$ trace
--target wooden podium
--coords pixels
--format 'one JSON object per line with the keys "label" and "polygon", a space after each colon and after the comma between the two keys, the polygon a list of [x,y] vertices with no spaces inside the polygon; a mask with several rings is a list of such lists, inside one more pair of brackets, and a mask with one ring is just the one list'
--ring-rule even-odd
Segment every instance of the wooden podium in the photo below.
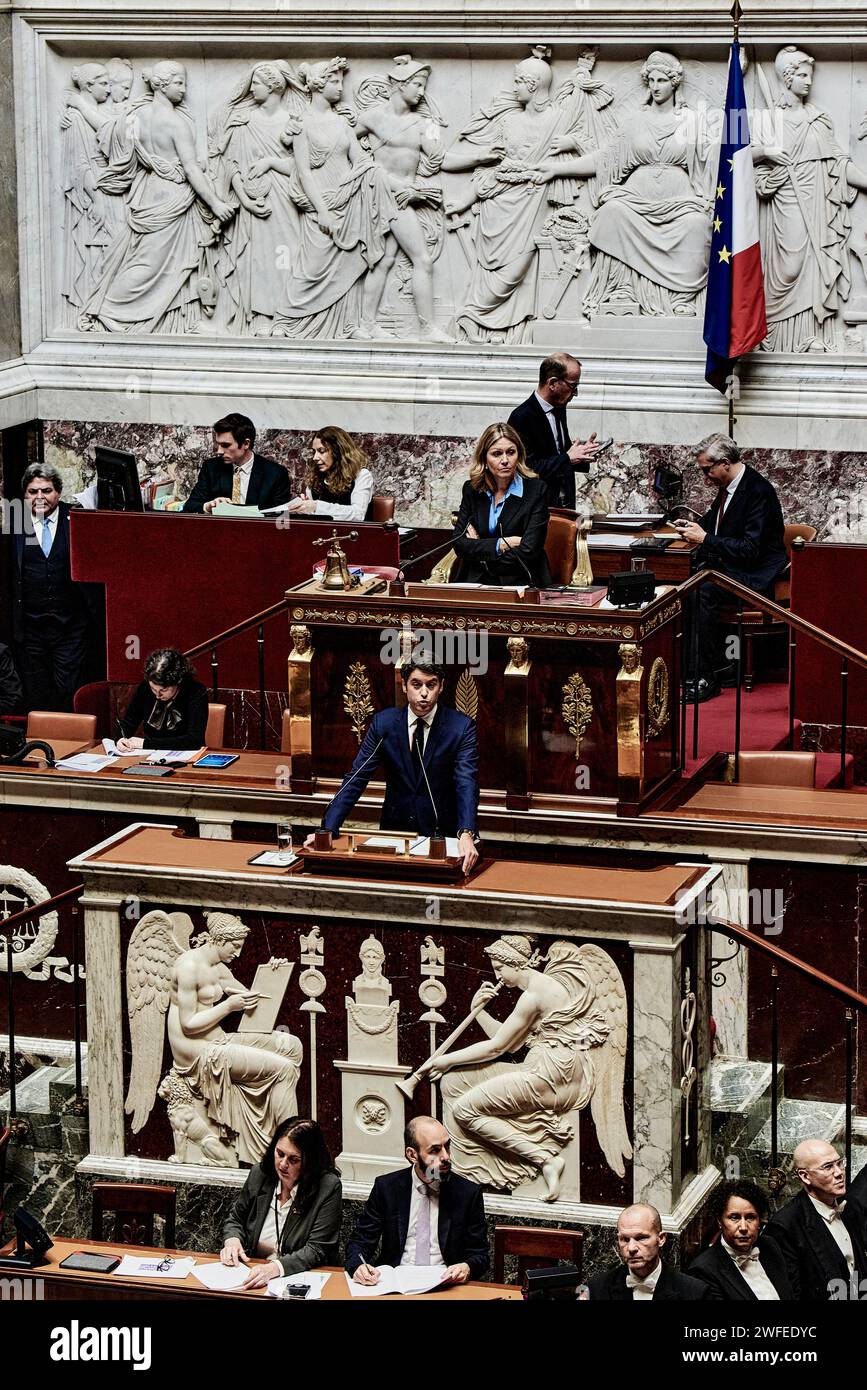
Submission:
{"label": "wooden podium", "polygon": [[679,764],[679,721],[675,700],[680,678],[681,601],[674,589],[663,590],[652,603],[637,611],[578,607],[573,593],[559,596],[474,587],[407,585],[405,595],[386,584],[375,594],[327,593],[310,581],[287,592],[294,643],[289,659],[293,792],[332,794],[355,757],[370,719],[377,710],[405,702],[397,665],[416,647],[431,650],[448,672],[444,701],[475,719],[478,727],[482,800],[496,809],[553,811],[615,805],[620,814],[634,814],[675,777]]}

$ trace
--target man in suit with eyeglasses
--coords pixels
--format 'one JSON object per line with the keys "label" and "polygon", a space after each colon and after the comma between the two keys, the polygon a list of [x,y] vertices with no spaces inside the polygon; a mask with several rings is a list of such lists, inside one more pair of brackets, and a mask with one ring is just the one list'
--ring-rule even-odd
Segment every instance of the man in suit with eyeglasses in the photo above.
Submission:
{"label": "man in suit with eyeglasses", "polygon": [[867,1287],[862,1281],[867,1281],[867,1216],[858,1195],[846,1201],[845,1162],[829,1142],[810,1138],[797,1145],[793,1157],[794,1168],[801,1185],[801,1191],[775,1214],[768,1226],[768,1232],[781,1246],[793,1279],[799,1285],[801,1301],[817,1302],[850,1297],[852,1288]]}

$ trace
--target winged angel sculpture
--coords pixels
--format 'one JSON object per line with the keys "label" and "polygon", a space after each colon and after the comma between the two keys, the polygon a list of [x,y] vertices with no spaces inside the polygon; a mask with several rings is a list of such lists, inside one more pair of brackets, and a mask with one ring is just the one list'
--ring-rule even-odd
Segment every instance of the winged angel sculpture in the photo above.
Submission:
{"label": "winged angel sculpture", "polygon": [[[131,935],[127,956],[127,1005],[132,1053],[130,1080],[125,1104],[135,1134],[147,1123],[158,1092],[167,1103],[176,1143],[175,1160],[238,1167],[238,1161],[254,1164],[261,1158],[279,1122],[296,1112],[296,1088],[303,1052],[300,1040],[288,1032],[230,1034],[223,1031],[222,1022],[233,1012],[248,1013],[262,997],[234,978],[228,965],[239,956],[249,930],[238,918],[220,912],[206,915],[207,930],[192,939],[193,923],[188,915],[154,910],[144,915]],[[166,1029],[174,1064],[160,1086]]]}
{"label": "winged angel sculpture", "polygon": [[[482,984],[471,1003],[474,1008],[492,998],[503,987],[522,991],[513,1012],[502,1023],[484,1009],[477,1016],[487,1040],[431,1059],[421,1071],[433,1081],[446,1074],[441,1087],[445,1119],[452,1133],[455,1165],[466,1178],[502,1189],[513,1188],[542,1174],[548,1202],[557,1200],[566,1163],[562,1151],[574,1135],[565,1117],[589,1104],[600,1145],[611,1168],[623,1177],[625,1159],[633,1157],[622,1104],[627,1034],[627,1002],[622,977],[612,958],[599,945],[554,941],[542,971],[535,967],[542,962],[527,937],[507,934],[486,948],[499,984]],[[523,1049],[527,1050],[521,1061],[493,1060]]]}

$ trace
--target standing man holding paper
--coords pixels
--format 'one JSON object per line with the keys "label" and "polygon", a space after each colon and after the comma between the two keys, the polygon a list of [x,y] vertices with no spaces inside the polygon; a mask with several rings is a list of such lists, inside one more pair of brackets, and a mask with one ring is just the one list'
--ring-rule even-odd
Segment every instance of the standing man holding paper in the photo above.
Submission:
{"label": "standing man holding paper", "polygon": [[347,1245],[346,1270],[355,1282],[372,1287],[381,1280],[376,1263],[394,1266],[446,1266],[445,1282],[459,1283],[482,1278],[488,1269],[489,1255],[481,1187],[453,1173],[450,1154],[451,1140],[447,1130],[431,1116],[417,1116],[407,1124],[404,1136],[408,1169],[378,1177]]}

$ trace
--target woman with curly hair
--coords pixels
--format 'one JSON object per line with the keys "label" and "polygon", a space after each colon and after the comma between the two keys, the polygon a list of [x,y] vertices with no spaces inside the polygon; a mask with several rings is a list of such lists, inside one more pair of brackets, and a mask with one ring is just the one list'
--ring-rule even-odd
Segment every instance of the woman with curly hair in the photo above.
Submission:
{"label": "woman with curly hair", "polygon": [[313,437],[310,457],[304,481],[305,495],[290,502],[288,511],[329,517],[342,522],[360,522],[366,519],[374,488],[374,480],[365,454],[345,431],[338,427],[329,425],[318,431]]}
{"label": "woman with curly hair", "polygon": [[[132,753],[144,747],[150,749],[195,749],[204,746],[208,712],[208,698],[205,686],[195,679],[193,668],[181,652],[174,649],[159,649],[148,655],[144,670],[145,678],[135,691],[125,713],[118,721],[123,735],[116,746],[123,753]],[[134,736],[140,726],[144,736]]]}

